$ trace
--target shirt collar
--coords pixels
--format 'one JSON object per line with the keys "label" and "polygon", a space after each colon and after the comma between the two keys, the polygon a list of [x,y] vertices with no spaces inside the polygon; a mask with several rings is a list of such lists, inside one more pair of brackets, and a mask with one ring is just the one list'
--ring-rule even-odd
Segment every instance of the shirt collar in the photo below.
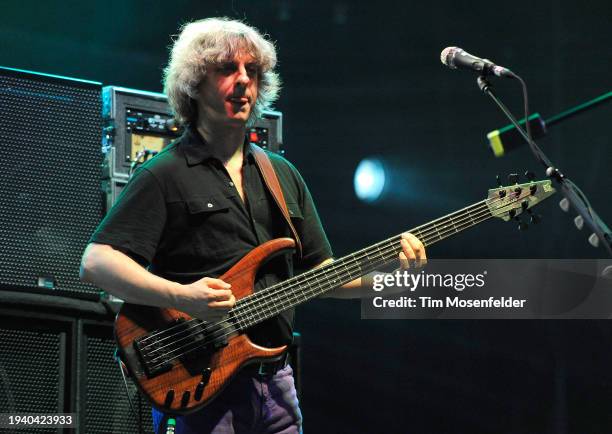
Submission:
{"label": "shirt collar", "polygon": [[[181,143],[187,164],[191,166],[199,164],[209,159],[214,158],[211,153],[209,148],[199,132],[193,127],[190,126],[186,128],[182,138]],[[245,164],[247,159],[252,163],[254,160],[254,156],[251,145],[245,136],[244,146],[245,152]]]}

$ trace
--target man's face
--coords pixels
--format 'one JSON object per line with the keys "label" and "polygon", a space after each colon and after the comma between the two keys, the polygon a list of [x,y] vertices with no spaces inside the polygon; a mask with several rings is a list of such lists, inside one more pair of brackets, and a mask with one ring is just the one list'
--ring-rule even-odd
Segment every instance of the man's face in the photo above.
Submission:
{"label": "man's face", "polygon": [[258,93],[259,76],[260,72],[259,67],[251,55],[247,54],[238,54],[235,58],[210,67],[203,82],[198,87],[199,95],[198,102],[199,120],[218,122],[234,122],[244,124],[248,119],[257,99]]}

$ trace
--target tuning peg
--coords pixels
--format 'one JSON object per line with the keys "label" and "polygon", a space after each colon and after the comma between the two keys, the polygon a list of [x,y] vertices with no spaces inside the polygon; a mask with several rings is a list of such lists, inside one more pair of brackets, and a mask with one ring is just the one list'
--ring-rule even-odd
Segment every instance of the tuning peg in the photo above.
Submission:
{"label": "tuning peg", "polygon": [[560,208],[565,212],[568,212],[570,207],[569,201],[567,198],[563,198],[559,203]]}
{"label": "tuning peg", "polygon": [[527,211],[530,216],[530,223],[533,224],[538,224],[541,220],[541,216],[538,214],[534,214],[531,209],[528,209]]}
{"label": "tuning peg", "polygon": [[537,191],[537,186],[538,185],[534,184],[529,187],[531,195],[534,195]]}
{"label": "tuning peg", "polygon": [[518,197],[519,197],[522,191],[521,187],[516,187],[514,190],[514,192],[517,198]]}
{"label": "tuning peg", "polygon": [[594,247],[598,247],[599,243],[599,238],[596,233],[592,233],[589,237],[588,240],[590,244]]}
{"label": "tuning peg", "polygon": [[535,175],[534,173],[530,171],[526,171],[524,175],[529,181],[533,181],[535,179]]}
{"label": "tuning peg", "polygon": [[582,216],[580,215],[579,215],[574,218],[574,223],[578,230],[580,230],[583,228],[584,224],[584,220]]}
{"label": "tuning peg", "polygon": [[520,175],[516,173],[512,173],[508,175],[508,180],[510,184],[514,184],[518,183],[519,176]]}

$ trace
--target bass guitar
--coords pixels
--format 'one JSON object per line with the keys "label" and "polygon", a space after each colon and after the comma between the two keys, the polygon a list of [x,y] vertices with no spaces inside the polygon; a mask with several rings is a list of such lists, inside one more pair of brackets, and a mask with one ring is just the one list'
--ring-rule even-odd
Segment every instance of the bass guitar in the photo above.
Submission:
{"label": "bass guitar", "polygon": [[[377,269],[399,257],[401,234],[387,239],[336,260],[322,267],[314,269],[257,292],[253,292],[254,279],[260,266],[273,255],[290,252],[296,243],[290,238],[273,239],[253,249],[220,278],[231,285],[237,302],[224,319],[215,323],[195,319],[180,311],[125,303],[116,318],[115,334],[121,358],[140,390],[157,409],[172,414],[187,414],[211,402],[243,367],[251,363],[272,362],[281,358],[288,347],[268,348],[254,344],[245,333],[252,326]],[[525,212],[531,214],[531,208],[555,192],[549,179],[490,189],[486,199],[410,230],[426,247],[494,217],[508,221]]]}

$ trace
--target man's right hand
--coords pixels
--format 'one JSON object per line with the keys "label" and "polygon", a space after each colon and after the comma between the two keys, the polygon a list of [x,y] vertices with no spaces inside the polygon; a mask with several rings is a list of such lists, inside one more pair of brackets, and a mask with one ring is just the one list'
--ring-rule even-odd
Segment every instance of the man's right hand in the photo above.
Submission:
{"label": "man's right hand", "polygon": [[83,256],[80,273],[83,281],[90,282],[129,303],[168,308],[173,308],[209,322],[216,322],[223,318],[237,302],[230,289],[231,285],[219,279],[205,277],[191,284],[185,285],[159,277],[151,273],[127,255],[109,245],[89,243]]}
{"label": "man's right hand", "polygon": [[183,290],[181,296],[176,299],[176,308],[181,311],[186,313],[191,316],[197,318],[210,322],[217,322],[224,318],[229,310],[235,306],[236,300],[231,290],[231,285],[220,279],[205,277],[195,282],[183,286]]}

